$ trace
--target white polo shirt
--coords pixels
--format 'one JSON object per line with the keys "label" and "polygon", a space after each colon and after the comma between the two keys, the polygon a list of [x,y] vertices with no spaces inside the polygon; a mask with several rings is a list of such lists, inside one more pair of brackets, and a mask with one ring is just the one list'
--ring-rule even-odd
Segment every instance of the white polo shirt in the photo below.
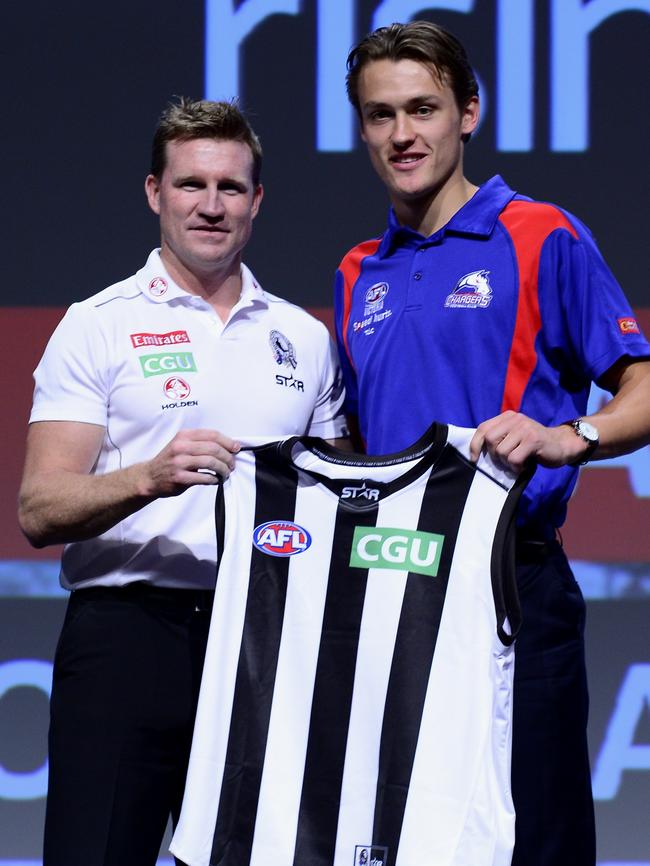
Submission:
{"label": "white polo shirt", "polygon": [[[263,291],[250,271],[242,264],[242,292],[225,325],[207,302],[177,287],[166,271],[155,249],[144,267],[134,275],[71,307],[53,334],[35,373],[35,393],[30,422],[64,420],[96,424],[107,428],[94,473],[106,473],[153,457],[182,429],[206,428],[218,430],[247,445],[306,433],[332,439],[345,434],[342,387],[336,354],[325,326],[298,307]],[[207,588],[214,586],[216,555],[214,512],[215,486],[198,486],[176,497],[157,499],[96,538],[67,545],[62,559],[61,584],[67,588],[97,585],[120,585],[136,580],[147,580],[166,587]]]}

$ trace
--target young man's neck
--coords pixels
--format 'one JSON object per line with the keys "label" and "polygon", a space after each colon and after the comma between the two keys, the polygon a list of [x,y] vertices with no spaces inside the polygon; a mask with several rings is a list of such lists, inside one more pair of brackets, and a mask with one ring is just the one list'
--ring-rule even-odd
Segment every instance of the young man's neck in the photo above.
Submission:
{"label": "young man's neck", "polygon": [[462,175],[458,180],[444,185],[425,198],[411,201],[393,201],[393,207],[398,220],[401,224],[409,227],[423,236],[428,237],[444,227],[459,210],[471,199],[479,188],[470,182]]}

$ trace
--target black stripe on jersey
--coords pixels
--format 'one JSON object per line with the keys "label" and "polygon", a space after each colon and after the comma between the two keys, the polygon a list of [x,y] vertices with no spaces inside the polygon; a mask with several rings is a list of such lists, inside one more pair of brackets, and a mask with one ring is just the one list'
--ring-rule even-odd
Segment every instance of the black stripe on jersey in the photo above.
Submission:
{"label": "black stripe on jersey", "polygon": [[219,567],[224,549],[225,537],[226,512],[225,505],[225,499],[222,479],[218,485],[215,504],[215,520],[217,553],[217,559],[216,570],[218,575]]}
{"label": "black stripe on jersey", "polygon": [[353,568],[349,563],[355,526],[376,526],[378,506],[354,510],[338,503],[320,645],[316,671],[294,858],[294,866],[331,866],[334,856],[339,808],[360,630],[368,576],[367,569]]}
{"label": "black stripe on jersey", "polygon": [[[515,639],[521,627],[522,616],[517,585],[515,556],[516,540],[516,510],[523,490],[534,473],[535,467],[531,466],[520,474],[509,493],[498,520],[491,555],[491,565],[492,587],[497,623],[497,631],[500,641],[508,647]],[[503,628],[507,617],[509,628],[508,632]]]}
{"label": "black stripe on jersey", "polygon": [[[444,535],[438,577],[409,573],[398,628],[387,693],[381,739],[372,844],[388,848],[387,866],[395,863],[430,672],[441,619],[455,544],[464,507],[476,470],[453,450],[448,447],[429,477],[424,495],[417,529]],[[448,506],[441,510],[440,502]]]}
{"label": "black stripe on jersey", "polygon": [[[222,866],[240,866],[249,862],[252,846],[267,739],[284,613],[290,557],[276,557],[265,554],[253,547],[245,618],[236,681],[225,767],[210,862]],[[285,465],[281,474],[258,455],[255,472],[256,505],[254,526],[273,520],[292,520],[295,514],[297,474],[293,468]]]}

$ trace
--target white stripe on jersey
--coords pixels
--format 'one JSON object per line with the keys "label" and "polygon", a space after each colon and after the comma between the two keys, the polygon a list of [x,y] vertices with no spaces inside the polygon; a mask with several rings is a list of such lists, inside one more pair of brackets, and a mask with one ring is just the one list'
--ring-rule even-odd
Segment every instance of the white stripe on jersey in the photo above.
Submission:
{"label": "white stripe on jersey", "polygon": [[[295,519],[300,526],[319,526],[321,531],[313,534],[311,547],[303,554],[292,557],[290,563],[287,595],[269,731],[250,866],[266,866],[270,863],[292,863],[293,859],[310,718],[313,687],[320,643],[321,627],[327,589],[335,515],[339,499],[333,494],[316,501],[302,490],[298,490]],[[277,784],[278,779],[284,780],[282,785]]]}
{"label": "white stripe on jersey", "polygon": [[[394,647],[408,572],[404,571],[388,571],[370,568],[368,572],[368,582],[362,620],[342,787],[334,866],[349,866],[351,853],[359,843],[367,843],[372,839],[381,729],[380,724],[369,728],[368,718],[382,719]],[[416,526],[425,486],[421,484],[412,484],[403,493],[380,501],[377,526],[391,527],[403,525]]]}
{"label": "white stripe on jersey", "polygon": [[[239,657],[239,643],[232,641],[232,634],[242,634],[247,598],[239,580],[227,580],[225,575],[217,580],[211,623],[204,665],[202,682],[210,683],[210,689],[201,688],[196,717],[205,720],[205,726],[193,742],[186,785],[193,786],[195,778],[203,786],[214,792],[219,790],[223,776]],[[206,828],[214,828],[220,799],[213,795],[197,797],[192,809],[186,810],[182,827],[178,827],[174,844],[179,847],[192,846],[192,863],[209,864],[212,845],[212,832],[206,833]],[[249,575],[252,547],[240,546],[233,542],[240,527],[253,525],[256,497],[239,497],[228,512],[224,543],[238,556],[234,566],[237,574]],[[254,463],[238,460],[237,472],[244,484],[254,491],[255,469]]]}
{"label": "white stripe on jersey", "polygon": [[[437,645],[453,648],[451,652],[439,653],[431,670],[410,790],[419,792],[417,797],[408,796],[398,857],[396,866],[412,866],[425,849],[432,864],[501,864],[502,860],[486,855],[500,809],[515,818],[508,785],[497,791],[488,783],[493,774],[485,772],[484,760],[496,757],[488,742],[491,735],[502,745],[502,714],[495,714],[492,702],[500,691],[502,682],[493,683],[496,691],[476,688],[477,660],[484,666],[484,679],[491,682],[495,672],[510,672],[514,646],[504,647],[498,639],[490,579],[490,564],[484,553],[491,550],[504,492],[487,477],[477,473],[469,493],[462,516],[449,579],[455,590],[446,594]],[[497,763],[509,770],[509,750],[498,749]],[[511,859],[515,827],[508,827],[504,841]],[[492,633],[478,627],[486,613],[495,620]],[[430,786],[429,777],[445,778],[445,786]],[[476,656],[463,651],[466,646],[474,646]],[[424,734],[436,730],[436,740]],[[498,657],[505,657],[503,665],[494,663]],[[467,536],[473,543],[464,543]]]}

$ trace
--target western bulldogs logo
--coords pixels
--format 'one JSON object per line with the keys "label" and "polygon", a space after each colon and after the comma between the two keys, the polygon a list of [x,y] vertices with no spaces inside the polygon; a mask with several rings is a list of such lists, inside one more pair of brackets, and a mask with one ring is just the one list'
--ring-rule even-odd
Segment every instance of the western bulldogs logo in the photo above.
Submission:
{"label": "western bulldogs logo", "polygon": [[276,330],[272,330],[269,334],[269,341],[275,360],[278,365],[283,365],[295,369],[297,365],[295,350],[292,343],[280,332]]}
{"label": "western bulldogs logo", "polygon": [[453,292],[446,297],[445,307],[460,308],[484,308],[490,305],[492,297],[492,290],[488,277],[490,272],[486,270],[478,270],[467,274],[461,278]]}
{"label": "western bulldogs logo", "polygon": [[304,528],[299,525],[288,521],[278,520],[267,522],[256,527],[253,532],[253,543],[256,548],[267,555],[279,557],[286,557],[301,553],[309,548],[312,541],[310,533]]}
{"label": "western bulldogs logo", "polygon": [[380,282],[371,286],[366,292],[364,298],[365,303],[364,310],[364,316],[370,315],[383,309],[384,303],[384,299],[389,289],[388,283],[384,282]]}

